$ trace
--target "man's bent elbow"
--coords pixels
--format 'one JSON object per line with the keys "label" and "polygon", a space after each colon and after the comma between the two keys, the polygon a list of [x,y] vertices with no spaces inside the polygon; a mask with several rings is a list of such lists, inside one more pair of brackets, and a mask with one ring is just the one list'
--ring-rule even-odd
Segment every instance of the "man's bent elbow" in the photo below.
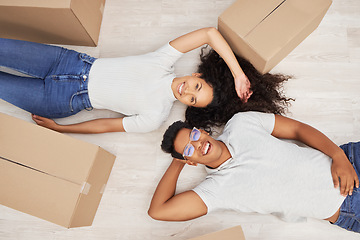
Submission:
{"label": "man's bent elbow", "polygon": [[160,213],[159,215],[159,211],[157,211],[151,208],[149,208],[148,213],[148,214],[152,219],[161,221],[165,221],[161,215]]}

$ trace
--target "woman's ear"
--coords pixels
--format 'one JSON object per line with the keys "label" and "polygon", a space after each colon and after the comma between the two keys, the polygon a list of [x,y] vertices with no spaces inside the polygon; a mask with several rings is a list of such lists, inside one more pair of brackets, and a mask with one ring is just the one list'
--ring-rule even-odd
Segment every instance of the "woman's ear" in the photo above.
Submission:
{"label": "woman's ear", "polygon": [[202,73],[193,73],[192,76],[200,78],[202,75]]}
{"label": "woman's ear", "polygon": [[208,135],[210,134],[206,131],[202,129],[200,129],[200,132],[204,134]]}

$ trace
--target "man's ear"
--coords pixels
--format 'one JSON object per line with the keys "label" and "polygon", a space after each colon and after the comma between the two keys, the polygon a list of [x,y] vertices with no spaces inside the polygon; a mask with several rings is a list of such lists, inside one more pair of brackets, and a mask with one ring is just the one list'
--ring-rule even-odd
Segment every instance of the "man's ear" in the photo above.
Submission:
{"label": "man's ear", "polygon": [[185,164],[187,163],[187,160],[175,158],[172,158],[175,160],[181,162]]}
{"label": "man's ear", "polygon": [[187,160],[189,161],[186,161],[187,164],[191,166],[197,166],[197,163],[195,163],[191,161]]}

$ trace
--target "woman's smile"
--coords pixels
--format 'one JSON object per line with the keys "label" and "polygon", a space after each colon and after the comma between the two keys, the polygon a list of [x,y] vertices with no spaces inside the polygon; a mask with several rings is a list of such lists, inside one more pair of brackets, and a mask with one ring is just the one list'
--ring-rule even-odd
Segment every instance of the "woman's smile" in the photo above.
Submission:
{"label": "woman's smile", "polygon": [[178,92],[180,95],[181,96],[183,92],[185,84],[185,82],[182,82],[182,83],[178,85]]}

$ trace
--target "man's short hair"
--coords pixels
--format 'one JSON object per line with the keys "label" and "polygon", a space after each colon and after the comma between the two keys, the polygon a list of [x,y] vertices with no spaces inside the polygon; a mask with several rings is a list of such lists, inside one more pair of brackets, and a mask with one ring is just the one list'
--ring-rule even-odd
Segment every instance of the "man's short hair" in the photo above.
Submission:
{"label": "man's short hair", "polygon": [[173,158],[182,159],[184,160],[184,158],[182,154],[175,151],[174,144],[175,139],[179,131],[184,128],[191,129],[193,128],[187,123],[182,121],[178,121],[176,122],[175,122],[171,125],[169,127],[164,134],[161,146],[162,150],[167,153],[170,153]]}

